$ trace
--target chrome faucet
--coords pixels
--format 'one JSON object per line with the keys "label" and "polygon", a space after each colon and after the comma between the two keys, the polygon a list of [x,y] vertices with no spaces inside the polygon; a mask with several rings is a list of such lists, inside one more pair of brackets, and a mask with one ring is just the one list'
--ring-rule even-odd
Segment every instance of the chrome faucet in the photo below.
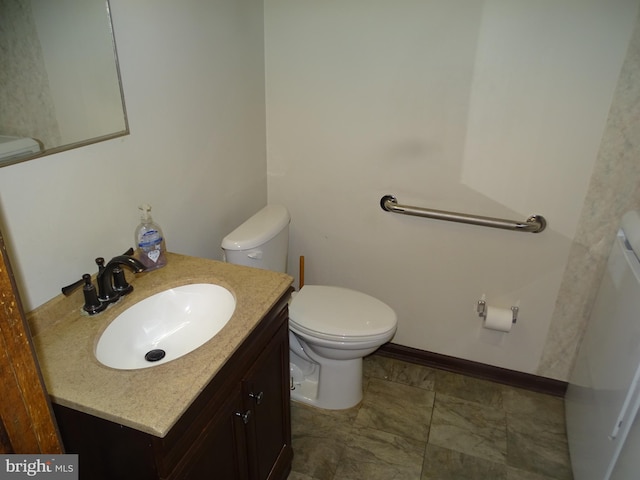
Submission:
{"label": "chrome faucet", "polygon": [[139,261],[132,256],[124,255],[120,255],[113,258],[105,265],[104,258],[100,257],[96,259],[99,269],[97,277],[97,281],[99,293],[98,297],[101,302],[106,303],[116,302],[120,296],[125,295],[133,290],[133,287],[127,283],[124,272],[120,267],[126,267],[135,273],[139,273],[145,270],[145,266]]}

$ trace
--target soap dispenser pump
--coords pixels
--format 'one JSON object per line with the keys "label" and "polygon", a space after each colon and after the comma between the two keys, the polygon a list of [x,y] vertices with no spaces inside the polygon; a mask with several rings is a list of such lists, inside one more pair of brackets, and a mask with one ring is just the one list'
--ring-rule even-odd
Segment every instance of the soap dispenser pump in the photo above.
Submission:
{"label": "soap dispenser pump", "polygon": [[151,206],[147,204],[143,204],[138,207],[141,212],[141,222],[135,230],[136,253],[135,255],[146,268],[147,270],[152,270],[165,266],[167,261],[165,240],[160,226],[155,223],[151,216]]}

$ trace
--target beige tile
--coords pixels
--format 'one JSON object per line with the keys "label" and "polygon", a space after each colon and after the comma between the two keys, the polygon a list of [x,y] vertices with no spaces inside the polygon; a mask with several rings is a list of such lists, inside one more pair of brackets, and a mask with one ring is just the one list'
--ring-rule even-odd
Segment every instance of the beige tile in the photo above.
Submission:
{"label": "beige tile", "polygon": [[357,407],[343,411],[328,411],[294,403],[292,409],[294,464],[289,480],[410,480],[414,479],[429,480],[571,480],[571,474],[564,420],[564,404],[562,399],[375,355],[366,358],[364,363],[365,391],[363,402]]}
{"label": "beige tile", "polygon": [[472,402],[480,403],[480,404],[497,408],[503,408],[503,389],[501,385],[485,380],[446,371],[438,370],[437,369],[435,391],[449,396],[456,397]]}
{"label": "beige tile", "polygon": [[294,403],[292,407],[292,445],[294,452],[292,471],[299,475],[304,474],[315,480],[332,480],[347,442],[355,412],[346,411],[336,412],[328,412]]}
{"label": "beige tile", "polygon": [[426,442],[428,434],[434,396],[434,392],[393,382],[370,378],[368,384],[361,407],[356,418],[355,425],[361,428],[367,427],[413,439]]}
{"label": "beige tile", "polygon": [[564,402],[562,398],[512,387],[504,387],[503,388],[503,400],[504,410],[515,418],[528,418],[533,420],[533,426],[544,424],[546,429],[552,429],[560,433],[565,433],[565,417]]}
{"label": "beige tile", "polygon": [[542,415],[536,416],[528,416],[506,413],[507,432],[511,434],[517,434],[529,438],[534,442],[543,445],[550,445],[556,450],[567,450],[567,439],[565,431],[565,426],[554,421],[553,419],[549,420]]}
{"label": "beige tile", "polygon": [[437,370],[427,367],[405,362],[397,362],[394,366],[391,378],[395,382],[420,388],[432,391],[435,389]]}
{"label": "beige tile", "polygon": [[559,398],[518,389],[509,389],[504,392],[505,409],[507,414],[508,453],[507,460],[508,464],[523,470],[558,479],[572,479],[566,431],[563,400]]}
{"label": "beige tile", "polygon": [[427,443],[369,428],[362,428],[353,430],[335,475],[335,479],[344,480],[420,480],[423,460],[423,453]]}
{"label": "beige tile", "polygon": [[429,443],[435,445],[457,451],[462,453],[496,462],[505,463],[507,454],[506,418],[502,410],[438,393],[437,392],[433,413],[429,438]]}
{"label": "beige tile", "polygon": [[363,363],[363,374],[365,378],[377,378],[387,380],[391,379],[392,372],[395,364],[399,362],[390,358],[374,354],[364,358]]}
{"label": "beige tile", "polygon": [[548,476],[530,472],[516,468],[507,466],[507,475],[506,480],[553,480],[553,477]]}
{"label": "beige tile", "polygon": [[[556,431],[544,430],[543,425],[537,425],[536,419],[508,416],[508,442],[507,463],[511,466],[527,471],[543,475],[556,480],[571,480],[572,476],[569,453],[565,434]],[[519,424],[517,428],[511,428],[515,424]]]}
{"label": "beige tile", "polygon": [[432,368],[408,362],[401,361],[380,355],[374,354],[364,358],[364,376],[368,378],[377,378],[391,381],[428,390],[434,390],[436,379],[437,369]]}
{"label": "beige tile", "polygon": [[472,456],[456,451],[430,444],[428,444],[426,449],[421,480],[507,480],[505,465]]}

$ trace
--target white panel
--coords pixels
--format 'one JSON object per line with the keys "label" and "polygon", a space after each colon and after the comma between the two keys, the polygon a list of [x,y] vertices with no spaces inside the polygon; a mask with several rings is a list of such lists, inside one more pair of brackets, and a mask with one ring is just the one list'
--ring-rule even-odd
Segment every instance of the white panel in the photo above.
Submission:
{"label": "white panel", "polygon": [[566,397],[568,435],[575,480],[606,480],[609,476],[637,411],[640,394],[638,383],[640,372],[640,265],[638,259],[625,241],[624,235],[619,233],[608,263],[581,347],[575,371],[572,375]]}

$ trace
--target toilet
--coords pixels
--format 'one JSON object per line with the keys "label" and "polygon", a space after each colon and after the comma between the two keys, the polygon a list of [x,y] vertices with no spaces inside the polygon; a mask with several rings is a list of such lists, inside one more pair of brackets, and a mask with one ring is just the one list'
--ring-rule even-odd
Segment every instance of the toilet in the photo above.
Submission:
{"label": "toilet", "polygon": [[[391,340],[396,331],[397,319],[395,312],[383,302],[369,295],[353,290],[336,286],[304,285],[299,292],[294,292],[289,307],[289,332],[291,384],[291,399],[325,409],[336,410],[351,408],[362,401],[362,359],[376,350],[383,344]],[[225,262],[282,272],[286,272],[290,215],[285,206],[273,204],[265,207],[225,237],[222,242]]]}

